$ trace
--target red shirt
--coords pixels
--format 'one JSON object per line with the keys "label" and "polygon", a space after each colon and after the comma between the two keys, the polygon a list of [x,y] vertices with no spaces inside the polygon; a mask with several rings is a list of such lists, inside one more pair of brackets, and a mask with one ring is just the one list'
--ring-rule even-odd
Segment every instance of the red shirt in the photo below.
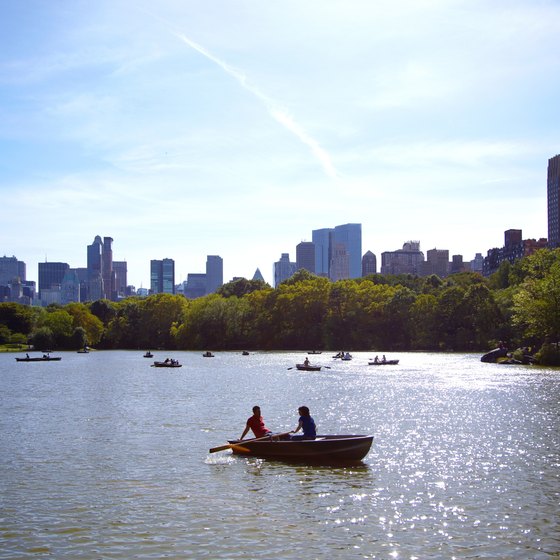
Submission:
{"label": "red shirt", "polygon": [[247,420],[247,425],[251,428],[256,438],[262,437],[267,435],[270,431],[265,425],[262,416],[258,417],[252,416]]}

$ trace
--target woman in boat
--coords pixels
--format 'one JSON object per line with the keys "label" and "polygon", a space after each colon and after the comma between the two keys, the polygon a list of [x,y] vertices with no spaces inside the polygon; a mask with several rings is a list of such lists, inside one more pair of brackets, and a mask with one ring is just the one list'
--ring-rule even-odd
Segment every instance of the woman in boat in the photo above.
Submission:
{"label": "woman in boat", "polygon": [[242,440],[251,428],[256,438],[263,437],[267,435],[272,435],[272,432],[265,426],[263,417],[261,415],[261,410],[259,406],[255,405],[252,410],[253,410],[253,415],[247,420],[245,428],[239,440],[240,441]]}
{"label": "woman in boat", "polygon": [[303,429],[303,435],[296,436],[292,434],[291,439],[301,439],[299,440],[308,439],[316,439],[316,425],[314,419],[310,416],[310,412],[308,406],[301,406],[297,409],[300,416],[297,428],[291,432],[294,434]]}

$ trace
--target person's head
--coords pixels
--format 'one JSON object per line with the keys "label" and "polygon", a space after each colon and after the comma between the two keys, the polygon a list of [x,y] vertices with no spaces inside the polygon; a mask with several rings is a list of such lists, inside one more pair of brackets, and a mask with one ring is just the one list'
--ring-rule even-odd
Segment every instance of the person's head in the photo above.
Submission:
{"label": "person's head", "polygon": [[310,414],[309,408],[306,406],[300,406],[298,409],[298,414],[299,412],[300,416],[309,416]]}
{"label": "person's head", "polygon": [[259,406],[258,405],[254,405],[252,409],[254,415],[257,416],[261,416],[261,410]]}

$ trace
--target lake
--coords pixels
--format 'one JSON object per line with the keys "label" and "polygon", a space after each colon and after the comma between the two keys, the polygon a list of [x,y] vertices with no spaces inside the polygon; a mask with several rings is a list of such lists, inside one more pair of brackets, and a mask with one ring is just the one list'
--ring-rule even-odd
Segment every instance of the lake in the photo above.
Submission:
{"label": "lake", "polygon": [[[560,370],[480,363],[480,355],[415,353],[386,356],[401,359],[398,366],[367,366],[374,353],[355,353],[351,362],[333,360],[331,352],[309,357],[331,369],[303,373],[292,367],[306,356],[302,353],[215,353],[215,358],[203,358],[201,352],[154,352],[155,359],[178,358],[184,367],[174,369],[152,368],[142,351],[93,351],[88,354],[64,352],[60,362],[16,363],[14,354],[0,353],[0,558],[137,559],[297,559],[560,558]],[[254,404],[260,404],[268,428],[286,432],[297,427],[297,406],[308,405],[321,433],[374,434],[373,446],[361,465],[339,467],[299,465],[232,455],[230,450],[210,455],[208,449],[240,436]]]}

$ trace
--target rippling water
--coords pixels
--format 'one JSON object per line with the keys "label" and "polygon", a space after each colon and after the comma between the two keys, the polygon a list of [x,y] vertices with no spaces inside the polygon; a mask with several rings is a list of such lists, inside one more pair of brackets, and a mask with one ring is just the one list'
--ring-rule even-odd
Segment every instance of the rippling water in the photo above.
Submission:
{"label": "rippling water", "polygon": [[[560,371],[531,367],[482,364],[478,355],[401,354],[399,366],[367,366],[372,354],[357,353],[352,362],[334,361],[327,352],[313,359],[332,368],[316,373],[288,369],[304,357],[296,353],[216,354],[216,358],[202,358],[201,353],[167,353],[185,365],[177,369],[154,369],[140,352],[63,353],[62,362],[16,363],[13,355],[0,353],[0,558],[144,559],[225,558],[261,559],[340,558],[560,558]],[[253,404],[260,404],[268,427],[284,432],[297,426],[297,406],[308,404],[321,433],[372,433],[376,440],[362,465],[350,467],[305,466],[231,455],[229,451],[210,455],[208,449],[240,435]]]}

